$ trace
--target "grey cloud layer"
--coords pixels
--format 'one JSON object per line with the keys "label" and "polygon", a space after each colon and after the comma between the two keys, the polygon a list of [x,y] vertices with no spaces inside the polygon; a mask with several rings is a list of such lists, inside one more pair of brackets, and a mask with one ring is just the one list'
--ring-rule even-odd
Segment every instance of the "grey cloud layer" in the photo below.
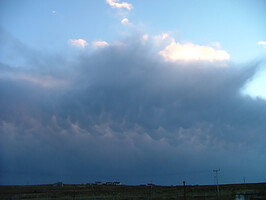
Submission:
{"label": "grey cloud layer", "polygon": [[[202,62],[188,63],[166,63],[157,55],[150,52],[147,46],[132,44],[124,46],[111,46],[88,55],[83,54],[74,62],[66,61],[60,57],[46,58],[42,56],[35,58],[39,62],[31,62],[32,58],[27,58],[33,67],[20,69],[1,63],[0,68],[0,129],[1,145],[0,158],[1,184],[30,182],[39,183],[61,180],[68,182],[88,182],[98,180],[119,180],[127,183],[154,182],[164,184],[174,184],[185,179],[193,183],[212,183],[212,168],[221,167],[223,171],[222,181],[227,182],[241,181],[243,175],[253,181],[262,181],[266,179],[265,163],[265,129],[266,101],[241,96],[239,91],[256,70],[258,63],[240,67],[234,66],[220,67],[221,63],[206,63]],[[52,88],[35,80],[49,81],[54,80]],[[35,78],[21,79],[21,74]]]}

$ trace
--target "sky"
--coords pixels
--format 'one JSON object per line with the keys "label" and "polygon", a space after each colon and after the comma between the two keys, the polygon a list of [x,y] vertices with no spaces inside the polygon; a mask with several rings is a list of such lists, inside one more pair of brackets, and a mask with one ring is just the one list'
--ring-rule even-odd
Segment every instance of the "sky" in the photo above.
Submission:
{"label": "sky", "polygon": [[237,0],[233,1],[191,0],[186,1],[168,0],[90,0],[49,0],[45,1],[27,0],[1,0],[0,5],[0,185],[21,184],[43,184],[61,181],[65,183],[91,183],[97,181],[119,181],[125,184],[140,184],[151,183],[163,185],[181,185],[184,179],[187,184],[215,184],[213,169],[220,169],[219,176],[220,183],[261,182],[266,182],[266,149],[265,145],[266,115],[266,2],[262,0]]}

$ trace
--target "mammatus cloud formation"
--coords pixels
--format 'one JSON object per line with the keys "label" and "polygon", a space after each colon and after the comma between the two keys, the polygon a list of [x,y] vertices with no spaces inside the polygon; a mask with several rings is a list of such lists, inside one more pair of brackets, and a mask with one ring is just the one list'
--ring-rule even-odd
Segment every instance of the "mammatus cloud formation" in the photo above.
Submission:
{"label": "mammatus cloud formation", "polygon": [[209,46],[204,46],[196,45],[191,43],[185,44],[181,44],[177,42],[173,41],[164,49],[158,53],[162,56],[163,56],[166,61],[188,60],[193,60],[197,61],[200,60],[205,61],[203,60],[210,61],[221,61],[228,60],[230,59],[230,55],[224,50],[217,50]]}
{"label": "mammatus cloud formation", "polygon": [[110,45],[105,41],[94,41],[93,44],[94,47],[99,48],[104,48]]}
{"label": "mammatus cloud formation", "polygon": [[266,41],[258,41],[258,45],[260,45],[264,46],[265,49],[266,47]]}
{"label": "mammatus cloud formation", "polygon": [[15,77],[25,74],[29,77],[50,77],[44,80],[62,81],[66,84],[55,87],[46,87],[23,78],[0,78],[0,184],[30,184],[55,182],[60,180],[67,183],[84,183],[98,181],[117,180],[127,184],[137,184],[151,182],[158,184],[181,184],[184,179],[189,184],[213,184],[212,169],[221,168],[220,183],[241,182],[244,175],[249,182],[264,181],[266,172],[265,129],[266,102],[260,99],[252,99],[241,95],[240,90],[255,73],[258,63],[251,63],[245,66],[230,65],[224,69],[221,62],[202,62],[198,59],[194,62],[185,62],[181,60],[174,62],[167,62],[151,50],[151,43],[142,43],[142,36],[133,36],[123,41],[124,45],[110,45],[106,48],[100,48],[92,53],[69,59],[46,56],[30,51],[17,51],[18,56],[23,56],[26,61],[25,67],[18,68],[6,63],[0,63],[0,74],[11,74]]}
{"label": "mammatus cloud formation", "polygon": [[80,48],[84,48],[89,44],[85,41],[87,40],[81,39],[70,39],[69,42],[70,44],[76,47]]}
{"label": "mammatus cloud formation", "polygon": [[119,3],[120,0],[106,0],[106,1],[111,7],[116,8],[125,8],[129,10],[133,9],[133,8],[132,4],[130,4],[126,2]]}

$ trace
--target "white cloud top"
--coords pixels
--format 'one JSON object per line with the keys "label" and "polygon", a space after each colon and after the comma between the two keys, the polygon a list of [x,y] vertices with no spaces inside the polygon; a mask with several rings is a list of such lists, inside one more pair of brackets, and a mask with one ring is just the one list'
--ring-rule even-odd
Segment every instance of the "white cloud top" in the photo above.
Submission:
{"label": "white cloud top", "polygon": [[133,8],[132,4],[130,4],[126,2],[119,3],[118,4],[119,0],[106,0],[106,1],[111,7],[116,8],[127,8],[125,9],[131,10]]}
{"label": "white cloud top", "polygon": [[70,39],[69,42],[71,45],[79,48],[86,48],[84,47],[88,45],[89,44],[85,41],[87,40],[79,39]]}
{"label": "white cloud top", "polygon": [[105,41],[95,41],[94,43],[93,41],[93,46],[97,48],[104,48],[110,45]]}
{"label": "white cloud top", "polygon": [[173,41],[163,50],[158,53],[167,61],[179,61],[177,60],[194,61],[202,60],[209,61],[221,61],[228,60],[230,59],[230,55],[224,50],[217,50],[211,47],[207,46],[202,46],[190,43],[186,44],[181,44],[174,41]]}
{"label": "white cloud top", "polygon": [[258,45],[263,45],[265,49],[266,47],[266,41],[258,41]]}

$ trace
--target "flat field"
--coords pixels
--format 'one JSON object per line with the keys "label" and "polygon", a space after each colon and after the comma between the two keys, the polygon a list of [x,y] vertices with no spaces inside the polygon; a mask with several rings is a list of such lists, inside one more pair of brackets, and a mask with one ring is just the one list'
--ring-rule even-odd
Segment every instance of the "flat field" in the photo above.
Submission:
{"label": "flat field", "polygon": [[184,189],[184,186],[160,186],[156,185],[150,186],[142,185],[138,186],[118,185],[119,186],[111,185],[104,185],[82,184],[75,185],[65,184],[63,186],[43,185],[12,186],[0,186],[0,199],[5,199],[9,200],[18,199],[26,199],[30,200],[37,199],[62,199],[91,200],[110,199],[124,200],[128,199],[132,200],[139,199],[181,199],[191,200],[198,199],[196,200],[205,199],[211,200],[217,199],[224,200],[237,199],[237,193],[240,200],[245,193],[247,199],[266,199],[266,183],[250,183],[246,184],[232,184],[220,185],[220,195],[218,198],[215,185],[187,185]]}

